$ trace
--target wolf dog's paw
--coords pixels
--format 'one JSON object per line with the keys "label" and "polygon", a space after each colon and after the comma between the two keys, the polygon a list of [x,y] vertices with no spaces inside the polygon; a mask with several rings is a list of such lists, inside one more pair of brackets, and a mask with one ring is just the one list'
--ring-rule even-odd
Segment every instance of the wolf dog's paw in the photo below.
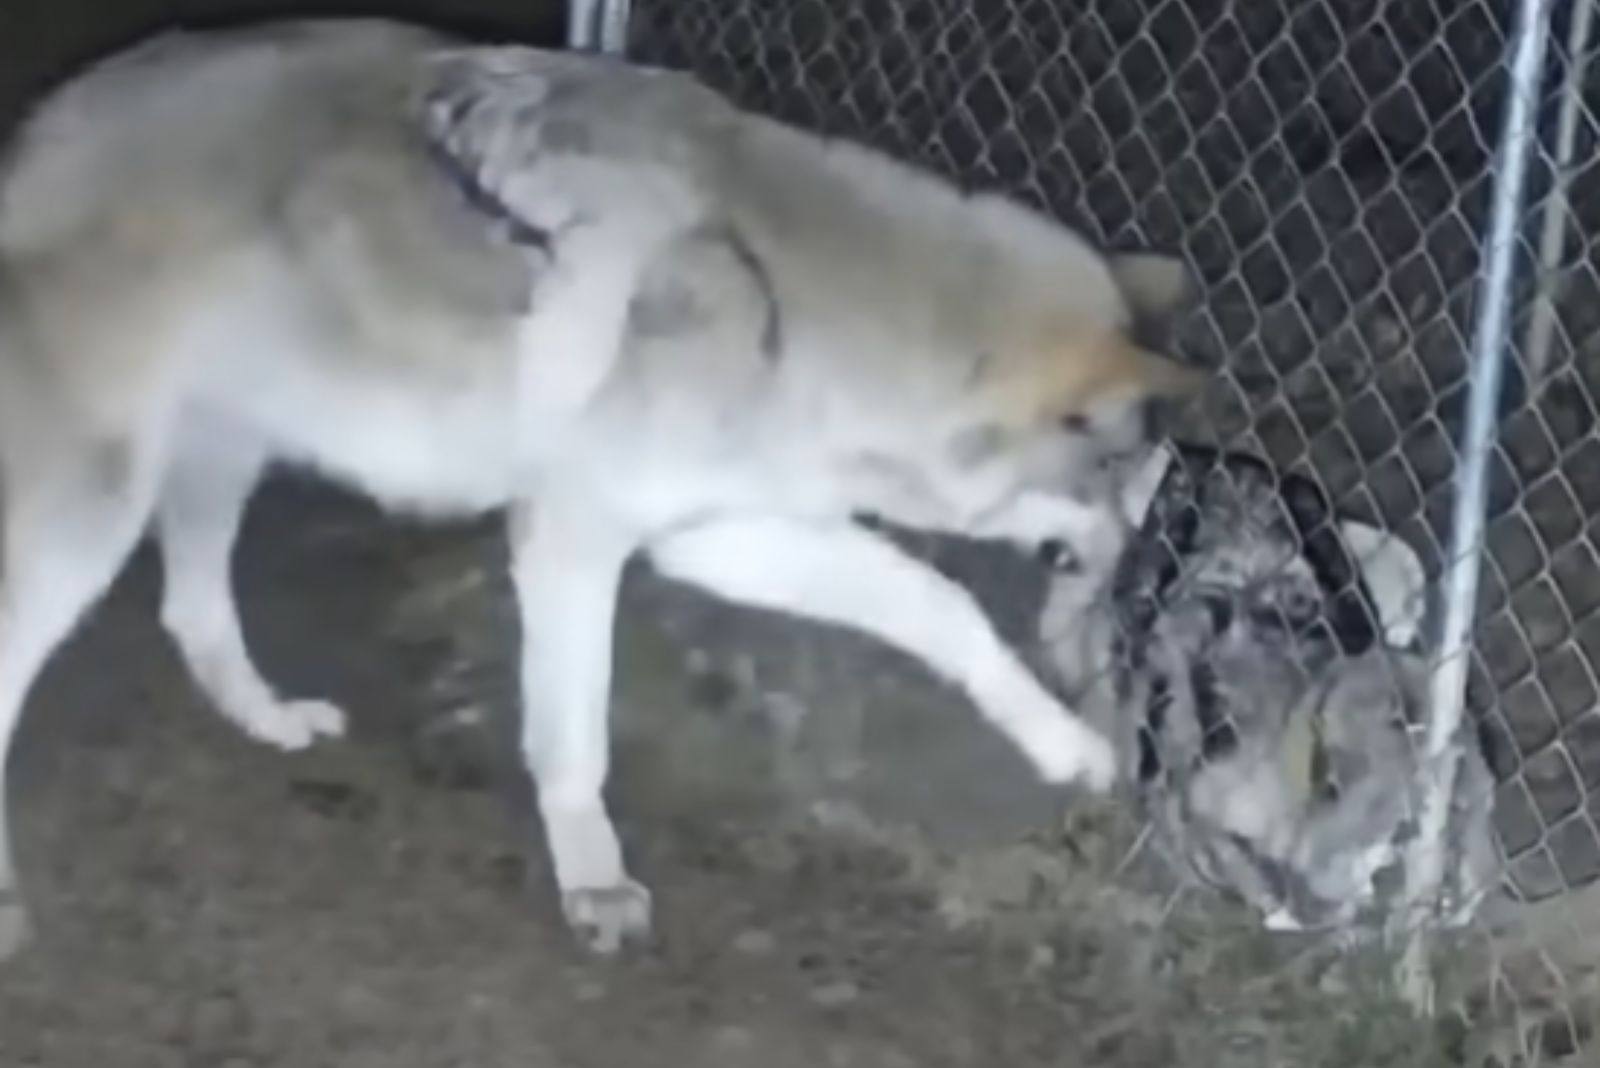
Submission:
{"label": "wolf dog's paw", "polygon": [[647,941],[651,931],[652,899],[648,889],[631,878],[613,887],[574,889],[563,894],[563,908],[568,925],[588,950],[601,955],[615,955],[626,943]]}
{"label": "wolf dog's paw", "polygon": [[247,733],[257,740],[287,751],[306,749],[320,737],[336,738],[344,735],[346,728],[346,716],[339,708],[327,702],[315,700],[280,702],[265,709],[253,710],[249,715],[237,717]]}
{"label": "wolf dog's paw", "polygon": [[0,890],[0,963],[18,954],[29,941],[31,932],[28,914],[18,892],[13,889]]}
{"label": "wolf dog's paw", "polygon": [[1100,733],[1070,713],[1057,712],[1050,715],[1035,716],[1019,727],[1018,734],[1025,752],[1042,779],[1052,784],[1077,783],[1099,793],[1108,792],[1116,780],[1118,764],[1114,747]]}

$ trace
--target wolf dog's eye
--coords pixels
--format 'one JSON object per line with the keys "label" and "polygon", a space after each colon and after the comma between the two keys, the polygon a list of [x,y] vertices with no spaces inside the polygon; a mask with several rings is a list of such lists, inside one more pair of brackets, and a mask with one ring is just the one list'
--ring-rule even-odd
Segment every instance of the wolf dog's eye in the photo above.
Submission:
{"label": "wolf dog's eye", "polygon": [[1037,555],[1040,563],[1054,571],[1067,572],[1077,572],[1080,567],[1079,559],[1068,544],[1060,539],[1047,539],[1038,546]]}

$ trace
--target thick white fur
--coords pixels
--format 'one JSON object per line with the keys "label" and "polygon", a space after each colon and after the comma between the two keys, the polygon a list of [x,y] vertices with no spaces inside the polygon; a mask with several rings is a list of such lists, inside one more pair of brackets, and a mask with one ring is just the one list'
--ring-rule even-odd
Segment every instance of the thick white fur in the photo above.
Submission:
{"label": "thick white fur", "polygon": [[[642,550],[664,571],[727,598],[865,631],[918,656],[965,691],[1046,780],[1106,787],[1115,772],[1109,746],[1040,687],[963,591],[851,521],[866,512],[920,527],[1023,542],[1098,536],[1113,508],[1063,491],[1107,419],[1120,438],[1138,415],[1127,393],[1076,397],[1093,433],[1070,438],[1032,426],[1007,427],[983,457],[956,455],[950,441],[989,419],[963,385],[982,358],[1002,380],[1032,373],[1006,362],[1056,330],[1088,343],[1126,327],[1130,308],[1105,261],[1070,233],[998,200],[972,199],[863,149],[830,145],[734,112],[682,79],[660,77],[658,94],[621,69],[532,51],[455,52],[453,61],[508,66],[505,100],[554,71],[598,98],[596,152],[534,159],[517,147],[513,117],[473,151],[486,184],[521,216],[555,234],[552,250],[493,239],[421,153],[411,107],[443,41],[382,23],[326,23],[164,39],[112,60],[55,93],[24,130],[0,179],[0,474],[6,494],[0,617],[0,755],[41,665],[110,582],[152,519],[166,566],[162,619],[216,707],[253,737],[290,750],[345,728],[338,708],[279,695],[251,663],[231,590],[228,565],[242,510],[268,462],[300,463],[360,489],[395,511],[447,515],[510,507],[513,569],[523,622],[524,744],[568,918],[603,950],[648,927],[650,895],[628,875],[602,795],[607,769],[612,616],[624,562]],[[25,920],[0,808],[0,954],[20,944]],[[629,331],[645,297],[703,314],[692,330]],[[740,228],[771,277],[704,226],[720,218]],[[758,356],[774,303],[782,316],[782,354]]]}

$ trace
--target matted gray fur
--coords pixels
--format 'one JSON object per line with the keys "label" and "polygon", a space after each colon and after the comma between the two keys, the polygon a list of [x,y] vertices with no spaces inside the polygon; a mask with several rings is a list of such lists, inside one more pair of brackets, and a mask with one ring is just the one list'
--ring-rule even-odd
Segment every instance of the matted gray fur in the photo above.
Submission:
{"label": "matted gray fur", "polygon": [[[1377,877],[1400,862],[1420,795],[1413,736],[1426,721],[1427,658],[1418,650],[1425,592],[1420,562],[1400,539],[1365,525],[1339,521],[1314,483],[1245,455],[1173,443],[1145,475],[1144,519],[1111,567],[1087,574],[1067,570],[1054,578],[1040,625],[1044,650],[1077,702],[1116,742],[1128,781],[1169,849],[1203,880],[1248,901],[1273,928],[1338,927],[1385,912],[1393,882]],[[1488,890],[1495,861],[1488,815],[1493,784],[1479,747],[1468,744],[1452,817],[1454,876],[1448,888],[1451,921],[1464,923]]]}

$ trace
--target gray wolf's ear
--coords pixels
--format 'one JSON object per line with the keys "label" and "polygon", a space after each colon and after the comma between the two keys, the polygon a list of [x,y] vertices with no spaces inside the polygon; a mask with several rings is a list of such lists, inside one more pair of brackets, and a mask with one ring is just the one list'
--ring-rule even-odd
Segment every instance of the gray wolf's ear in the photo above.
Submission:
{"label": "gray wolf's ear", "polygon": [[1154,344],[1163,344],[1177,319],[1190,309],[1199,294],[1199,287],[1184,261],[1178,256],[1151,252],[1123,252],[1107,255],[1108,266],[1132,314],[1134,327],[1142,339],[1147,338]]}

